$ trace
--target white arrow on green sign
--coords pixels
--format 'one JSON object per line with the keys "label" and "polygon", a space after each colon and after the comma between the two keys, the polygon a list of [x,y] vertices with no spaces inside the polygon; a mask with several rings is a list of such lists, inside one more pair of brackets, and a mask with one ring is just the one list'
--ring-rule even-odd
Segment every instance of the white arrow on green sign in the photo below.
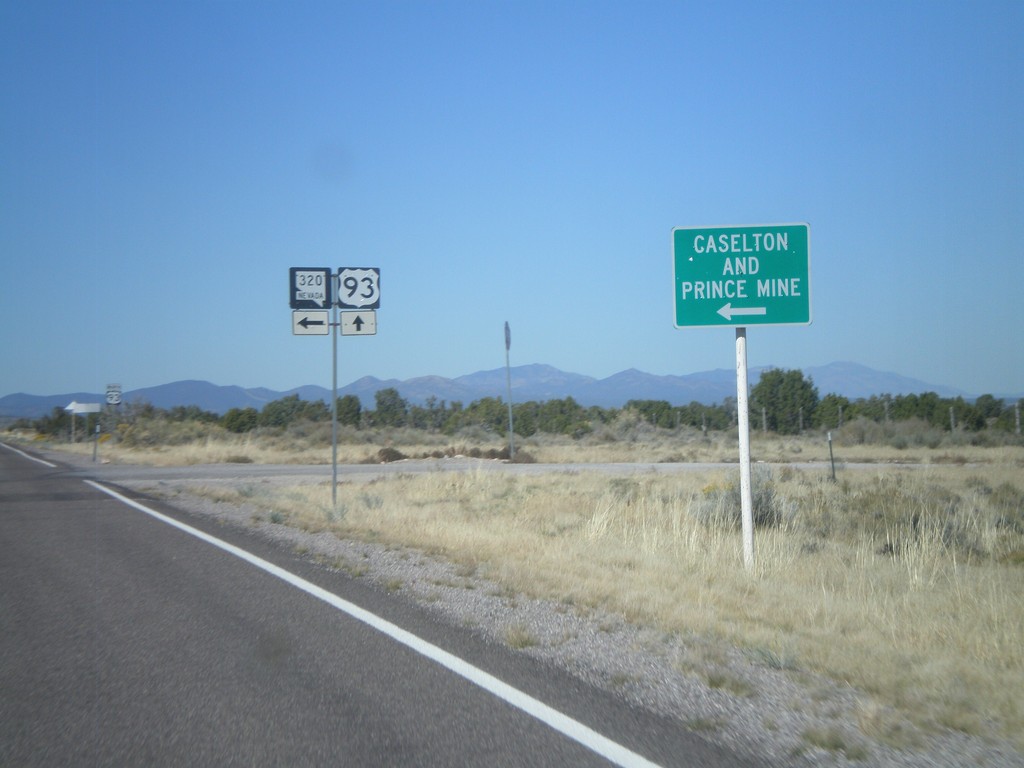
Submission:
{"label": "white arrow on green sign", "polygon": [[809,225],[801,223],[742,226],[702,227],[679,227],[672,230],[673,246],[676,327],[772,325],[805,325],[811,323],[809,235]]}

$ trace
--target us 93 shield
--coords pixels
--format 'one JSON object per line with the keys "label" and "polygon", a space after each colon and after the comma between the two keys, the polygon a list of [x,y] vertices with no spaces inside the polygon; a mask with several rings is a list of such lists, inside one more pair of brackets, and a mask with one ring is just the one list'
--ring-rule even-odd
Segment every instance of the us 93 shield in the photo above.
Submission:
{"label": "us 93 shield", "polygon": [[338,290],[337,305],[343,309],[376,309],[380,307],[380,268],[340,268],[338,275]]}

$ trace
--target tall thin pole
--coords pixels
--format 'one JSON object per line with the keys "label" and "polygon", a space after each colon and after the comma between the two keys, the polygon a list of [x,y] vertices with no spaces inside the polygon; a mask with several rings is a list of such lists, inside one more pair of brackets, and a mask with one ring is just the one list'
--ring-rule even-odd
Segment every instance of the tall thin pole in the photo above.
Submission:
{"label": "tall thin pole", "polygon": [[510,351],[511,337],[509,324],[506,320],[504,327],[506,355],[507,391],[508,407],[509,431],[509,461],[514,461],[514,444],[513,421],[512,398],[510,370]]}
{"label": "tall thin pole", "polygon": [[751,481],[747,358],[746,327],[736,327],[737,404],[738,420],[741,505],[744,561],[747,571],[753,571],[755,562],[753,527]]}
{"label": "tall thin pole", "polygon": [[338,424],[337,403],[337,370],[339,319],[337,305],[333,309],[334,322],[332,324],[333,345],[332,362],[332,404],[331,408],[332,418],[332,510],[337,513],[337,428]]}

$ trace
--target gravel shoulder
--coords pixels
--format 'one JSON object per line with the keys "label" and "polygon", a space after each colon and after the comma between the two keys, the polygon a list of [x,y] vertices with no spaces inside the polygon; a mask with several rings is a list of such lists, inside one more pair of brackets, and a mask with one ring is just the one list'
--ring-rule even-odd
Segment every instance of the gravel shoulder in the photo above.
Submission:
{"label": "gravel shoulder", "polygon": [[[666,635],[653,629],[630,625],[620,616],[581,611],[575,606],[513,594],[484,575],[421,552],[342,540],[329,533],[313,534],[268,521],[255,506],[214,501],[194,492],[196,481],[185,478],[118,480],[120,484],[162,499],[186,511],[248,530],[304,555],[322,567],[339,569],[374,583],[397,599],[415,601],[445,620],[549,664],[553,664],[594,685],[610,690],[632,703],[677,719],[681,726],[754,758],[777,766],[954,766],[1024,766],[1024,756],[1008,743],[986,740],[956,732],[923,733],[855,689],[787,666],[787,659],[757,657],[692,636]],[[62,453],[54,458],[87,471],[97,465]],[[295,477],[284,477],[268,482],[294,482]]]}

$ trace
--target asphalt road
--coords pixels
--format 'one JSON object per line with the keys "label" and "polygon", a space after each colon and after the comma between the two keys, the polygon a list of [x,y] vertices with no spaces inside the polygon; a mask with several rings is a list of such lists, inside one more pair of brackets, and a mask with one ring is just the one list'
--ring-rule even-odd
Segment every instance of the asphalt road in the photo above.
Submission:
{"label": "asphalt road", "polygon": [[438,621],[413,605],[337,572],[318,568],[243,531],[223,528],[148,499],[133,507],[86,482],[83,471],[40,463],[14,451],[0,450],[0,765],[525,765],[639,765],[730,766],[751,764],[681,728],[677,722],[633,708],[554,669]]}

